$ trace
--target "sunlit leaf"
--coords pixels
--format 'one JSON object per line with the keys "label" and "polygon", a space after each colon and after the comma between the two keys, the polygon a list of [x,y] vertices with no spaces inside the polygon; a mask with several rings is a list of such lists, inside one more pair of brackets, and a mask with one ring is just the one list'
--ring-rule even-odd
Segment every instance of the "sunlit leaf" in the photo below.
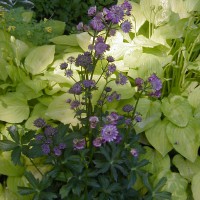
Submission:
{"label": "sunlit leaf", "polygon": [[66,45],[73,46],[78,46],[78,44],[77,39],[75,34],[70,34],[72,35],[66,35],[58,36],[54,38],[50,39],[50,41],[56,44]]}
{"label": "sunlit leaf", "polygon": [[192,162],[194,162],[197,157],[199,145],[199,133],[198,135],[199,128],[197,125],[198,122],[194,119],[191,119],[186,127],[179,127],[173,124],[174,123],[169,123],[166,130],[167,136],[170,142],[173,146],[175,150],[181,154],[183,156]]}
{"label": "sunlit leaf", "polygon": [[192,187],[192,191],[194,199],[195,200],[199,200],[199,195],[200,181],[199,182],[200,178],[200,172],[198,173],[193,177],[192,181],[192,185],[191,189]]}
{"label": "sunlit leaf", "polygon": [[180,175],[190,181],[192,180],[193,176],[199,172],[200,170],[200,157],[196,157],[198,158],[194,161],[196,162],[192,162],[186,159],[184,159],[181,155],[177,155],[173,157],[173,163],[179,171]]}
{"label": "sunlit leaf", "polygon": [[84,32],[76,35],[77,41],[79,45],[84,51],[88,51],[88,45],[89,45],[91,41],[89,40],[91,40],[91,36],[86,32]]}
{"label": "sunlit leaf", "polygon": [[48,65],[52,63],[54,59],[55,47],[54,45],[45,45],[43,46],[37,47],[32,50],[27,56],[25,60],[25,67],[27,71],[34,75],[39,74],[43,72],[47,69]]}
{"label": "sunlit leaf", "polygon": [[163,120],[158,122],[151,128],[145,131],[145,134],[147,138],[150,143],[157,151],[161,153],[163,157],[173,148],[168,139],[166,133],[166,129],[168,122],[167,120]]}
{"label": "sunlit leaf", "polygon": [[0,120],[11,123],[19,123],[28,118],[29,114],[29,107],[27,104],[27,102],[25,98],[24,100],[24,96],[19,93],[7,93],[6,95],[2,96],[0,96]]}

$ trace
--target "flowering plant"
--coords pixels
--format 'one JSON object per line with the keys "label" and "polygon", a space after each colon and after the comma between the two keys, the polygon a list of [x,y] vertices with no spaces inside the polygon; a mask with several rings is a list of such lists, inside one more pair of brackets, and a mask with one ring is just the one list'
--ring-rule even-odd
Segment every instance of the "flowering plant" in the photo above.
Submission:
{"label": "flowering plant", "polygon": [[[114,35],[119,23],[122,30],[127,34],[131,28],[131,24],[128,20],[124,20],[125,16],[130,14],[131,4],[127,1],[119,5],[115,5],[108,9],[104,9],[103,12],[98,12],[95,7],[91,7],[88,11],[88,15],[92,17],[89,26],[79,23],[76,29],[86,31],[92,36],[92,42],[88,47],[88,51],[78,55],[77,58],[70,57],[67,62],[62,63],[60,67],[64,72],[66,76],[74,81],[74,85],[67,91],[74,97],[66,100],[79,122],[77,125],[67,124],[59,124],[56,127],[41,118],[35,119],[34,124],[38,129],[37,131],[28,131],[21,136],[15,126],[9,127],[9,132],[12,140],[5,139],[0,142],[0,149],[7,151],[12,150],[11,158],[14,163],[20,165],[22,164],[21,156],[28,158],[40,174],[40,178],[38,180],[31,171],[26,171],[24,174],[29,183],[29,187],[19,187],[19,193],[22,195],[32,195],[33,199],[37,200],[46,199],[116,199],[170,199],[170,194],[161,190],[167,179],[163,178],[153,187],[149,182],[149,173],[143,170],[143,166],[147,165],[149,161],[140,159],[140,154],[145,153],[143,146],[139,143],[140,136],[134,131],[134,125],[142,120],[142,116],[137,111],[138,102],[142,95],[149,96],[152,98],[159,98],[161,94],[162,84],[161,80],[154,73],[146,80],[137,77],[131,84],[138,89],[133,97],[135,100],[135,105],[129,104],[124,105],[121,112],[113,111],[109,112],[105,110],[105,105],[114,101],[120,101],[120,95],[109,86],[110,81],[115,80],[116,86],[126,84],[128,80],[127,75],[118,72],[112,56],[106,54],[110,47],[106,42],[108,38]],[[101,79],[105,79],[105,84],[101,93],[96,102],[93,101],[94,91],[98,89],[98,84]],[[139,180],[147,187],[144,191],[140,191],[134,188],[135,183]],[[79,81],[73,75],[73,64],[78,67]],[[101,63],[101,72],[96,82],[94,79],[95,72]],[[45,166],[45,170],[40,169]]]}

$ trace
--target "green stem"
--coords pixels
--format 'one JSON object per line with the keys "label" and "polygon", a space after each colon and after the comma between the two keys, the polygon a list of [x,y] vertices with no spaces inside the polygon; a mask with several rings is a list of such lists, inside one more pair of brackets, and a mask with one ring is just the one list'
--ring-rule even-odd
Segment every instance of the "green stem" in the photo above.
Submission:
{"label": "green stem", "polygon": [[41,175],[41,176],[45,176],[44,175],[36,165],[30,157],[29,159],[33,165]]}

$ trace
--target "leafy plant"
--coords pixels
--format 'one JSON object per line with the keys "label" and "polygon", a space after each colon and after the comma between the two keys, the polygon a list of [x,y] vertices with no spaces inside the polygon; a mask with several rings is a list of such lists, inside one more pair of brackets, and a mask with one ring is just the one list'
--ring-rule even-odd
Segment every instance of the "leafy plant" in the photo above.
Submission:
{"label": "leafy plant", "polygon": [[[131,25],[129,21],[123,18],[131,12],[131,4],[127,1],[121,4],[113,6],[102,13],[97,12],[96,7],[91,7],[88,11],[88,15],[93,17],[88,27],[81,22],[77,26],[79,31],[83,31],[87,30],[92,39],[87,51],[80,53],[77,57],[69,56],[66,62],[60,63],[60,69],[73,84],[69,87],[67,98],[64,102],[69,105],[70,110],[74,112],[77,123],[73,124],[69,123],[65,125],[60,122],[58,125],[49,123],[41,117],[34,120],[34,126],[38,129],[35,131],[25,131],[23,128],[23,134],[19,134],[17,126],[8,127],[9,135],[4,137],[0,142],[0,149],[4,151],[11,151],[11,159],[15,165],[25,166],[28,161],[34,166],[37,171],[36,175],[39,175],[40,180],[33,175],[34,173],[27,170],[24,174],[29,183],[29,186],[19,186],[19,193],[22,195],[32,195],[34,199],[63,199],[67,198],[72,199],[118,199],[141,198],[148,199],[162,196],[169,200],[172,194],[161,190],[165,183],[162,179],[153,190],[149,185],[147,174],[142,168],[146,166],[148,161],[144,159],[139,159],[144,152],[143,146],[139,142],[140,136],[135,133],[135,125],[140,123],[142,120],[141,116],[137,109],[140,99],[149,97],[154,101],[161,96],[162,82],[154,73],[145,80],[141,78],[137,78],[130,83],[126,74],[118,71],[112,56],[106,54],[110,47],[107,42],[116,32],[119,22],[123,31],[126,33],[130,32]],[[46,45],[32,49],[26,57],[24,63],[24,71],[34,76],[41,74],[53,60],[55,49],[55,45]],[[117,86],[121,89],[128,83],[135,91],[130,93],[133,103],[123,103],[122,111],[117,112],[107,109],[107,105],[121,100],[121,94],[113,89]],[[144,181],[147,192],[142,194],[135,190],[133,187],[139,177]],[[40,55],[40,51],[45,51],[50,57]],[[39,167],[35,162],[36,158],[41,162]],[[103,87],[98,91],[99,85]],[[25,165],[20,159],[24,159]],[[41,171],[41,167],[46,168]],[[42,64],[38,61],[43,60]]]}

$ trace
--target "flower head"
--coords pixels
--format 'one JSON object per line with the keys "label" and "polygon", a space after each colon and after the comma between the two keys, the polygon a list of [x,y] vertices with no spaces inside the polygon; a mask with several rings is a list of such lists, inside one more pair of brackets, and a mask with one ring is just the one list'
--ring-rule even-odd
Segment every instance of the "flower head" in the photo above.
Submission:
{"label": "flower head", "polygon": [[126,105],[121,109],[125,112],[129,112],[128,113],[132,111],[134,110],[132,109],[134,109],[132,105],[128,104]]}
{"label": "flower head", "polygon": [[38,128],[42,128],[46,126],[46,123],[44,119],[40,118],[36,119],[33,123],[35,127],[36,126]]}
{"label": "flower head", "polygon": [[93,80],[83,80],[83,82],[82,82],[84,87],[87,88],[96,86],[95,85],[95,81]]}
{"label": "flower head", "polygon": [[124,15],[124,11],[122,7],[119,5],[114,5],[108,10],[109,9],[103,11],[106,13],[106,20],[110,21],[114,24],[116,24],[120,22],[122,20],[123,20]]}
{"label": "flower head", "polygon": [[96,128],[96,126],[99,121],[98,117],[96,116],[91,116],[89,119],[90,124],[90,128]]}
{"label": "flower head", "polygon": [[85,148],[86,143],[85,139],[79,139],[75,138],[73,141],[73,146],[75,150],[80,150]]}
{"label": "flower head", "polygon": [[98,56],[103,54],[105,51],[109,49],[109,45],[108,45],[103,42],[97,42],[94,47],[96,55]]}
{"label": "flower head", "polygon": [[115,61],[113,57],[111,56],[109,56],[106,58],[108,62],[114,62]]}
{"label": "flower head", "polygon": [[135,80],[135,84],[138,88],[138,90],[142,90],[144,81],[142,78],[136,78]]}
{"label": "flower head", "polygon": [[96,9],[97,11],[96,6],[93,6],[89,8],[88,11],[88,16],[94,16],[96,13]]}
{"label": "flower head", "polygon": [[106,119],[110,125],[111,124],[116,125],[118,121],[121,117],[122,116],[120,116],[115,112],[111,112],[110,115],[107,116]]}
{"label": "flower head", "polygon": [[65,75],[68,77],[72,77],[73,75],[73,71],[71,69],[67,69],[69,70],[66,70]]}
{"label": "flower head", "polygon": [[57,147],[57,146],[53,148],[54,153],[56,156],[60,156],[62,153],[62,152],[59,147]]}
{"label": "flower head", "polygon": [[103,144],[103,140],[102,137],[98,137],[94,139],[93,142],[93,146],[98,147],[99,147]]}
{"label": "flower head", "polygon": [[103,139],[107,142],[111,142],[115,140],[116,140],[116,139],[118,135],[118,131],[116,126],[111,124],[107,125],[105,125],[102,129],[101,133],[102,139]]}
{"label": "flower head", "polygon": [[57,129],[49,125],[45,127],[44,134],[47,136],[52,136],[56,134],[57,133]]}
{"label": "flower head", "polygon": [[77,66],[81,66],[86,68],[86,69],[90,67],[91,67],[92,63],[92,58],[90,52],[84,52],[84,54],[79,54],[77,58],[76,57],[75,65]]}
{"label": "flower head", "polygon": [[121,73],[120,73],[116,80],[116,84],[125,85],[126,84],[128,79],[127,78],[126,76]]}
{"label": "flower head", "polygon": [[160,79],[154,74],[152,74],[148,79],[148,80],[151,85],[153,90],[158,91],[162,89],[162,83]]}
{"label": "flower head", "polygon": [[80,95],[82,92],[82,88],[80,83],[79,82],[75,83],[69,90],[70,95],[71,94]]}
{"label": "flower head", "polygon": [[49,144],[46,144],[46,143],[42,145],[42,152],[46,155],[48,155],[50,152],[51,151],[50,148]]}
{"label": "flower head", "polygon": [[70,106],[71,109],[75,109],[79,107],[80,105],[80,101],[76,100],[72,100],[74,101],[71,101]]}
{"label": "flower head", "polygon": [[104,25],[100,16],[96,16],[91,20],[90,25],[93,30],[101,32],[99,31],[102,31],[105,27],[105,25]]}
{"label": "flower head", "polygon": [[60,69],[62,70],[67,68],[68,66],[69,65],[65,62],[64,62],[60,64]]}
{"label": "flower head", "polygon": [[138,153],[137,149],[132,148],[130,152],[133,156],[134,157],[138,157]]}
{"label": "flower head", "polygon": [[126,15],[130,15],[130,11],[132,10],[132,6],[129,1],[128,3],[128,0],[125,0],[122,4],[123,5],[121,5],[124,10]]}
{"label": "flower head", "polygon": [[124,33],[129,33],[131,29],[131,27],[132,27],[130,22],[127,20],[126,19],[123,23],[122,21],[121,28]]}

